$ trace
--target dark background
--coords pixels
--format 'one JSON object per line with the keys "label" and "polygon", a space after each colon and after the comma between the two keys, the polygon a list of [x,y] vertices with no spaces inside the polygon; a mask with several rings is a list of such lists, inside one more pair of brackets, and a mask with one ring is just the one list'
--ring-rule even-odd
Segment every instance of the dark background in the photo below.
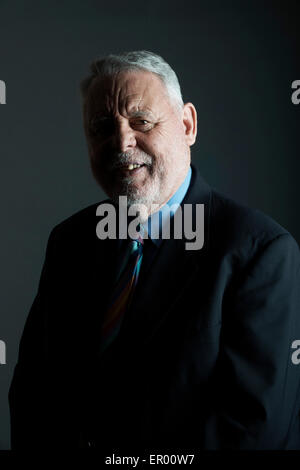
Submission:
{"label": "dark background", "polygon": [[0,0],[0,79],[7,83],[7,105],[0,105],[1,207],[1,277],[0,338],[7,343],[7,365],[0,365],[0,449],[9,449],[9,419],[7,395],[17,357],[18,345],[26,317],[36,292],[49,232],[57,223],[85,206],[102,199],[103,195],[91,176],[82,124],[78,86],[81,78],[86,75],[90,61],[98,55],[141,49],[151,50],[163,56],[175,70],[181,83],[184,100],[193,102],[198,111],[198,139],[192,150],[192,159],[202,171],[204,178],[214,187],[245,204],[259,209],[270,215],[288,230],[300,243],[299,196],[299,139],[300,107],[291,103],[291,82],[300,78],[299,64],[300,52],[299,42],[300,16],[296,1],[179,1],[113,1],[6,1]]}

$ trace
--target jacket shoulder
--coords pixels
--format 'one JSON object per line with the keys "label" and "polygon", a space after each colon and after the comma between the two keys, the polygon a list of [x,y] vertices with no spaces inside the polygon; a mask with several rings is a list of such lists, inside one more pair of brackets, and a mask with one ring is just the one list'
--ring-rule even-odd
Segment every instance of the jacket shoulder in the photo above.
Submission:
{"label": "jacket shoulder", "polygon": [[228,248],[248,246],[255,249],[260,245],[264,245],[278,237],[285,235],[289,236],[293,240],[294,240],[290,233],[282,226],[272,218],[261,211],[257,209],[251,208],[236,201],[216,190],[212,189],[211,197],[210,218],[210,237],[214,240],[222,241]]}
{"label": "jacket shoulder", "polygon": [[62,221],[55,226],[52,230],[50,235],[50,239],[55,239],[55,240],[67,238],[69,239],[76,239],[86,237],[94,236],[96,227],[96,211],[98,206],[103,203],[109,200],[104,200],[90,205],[78,211]]}

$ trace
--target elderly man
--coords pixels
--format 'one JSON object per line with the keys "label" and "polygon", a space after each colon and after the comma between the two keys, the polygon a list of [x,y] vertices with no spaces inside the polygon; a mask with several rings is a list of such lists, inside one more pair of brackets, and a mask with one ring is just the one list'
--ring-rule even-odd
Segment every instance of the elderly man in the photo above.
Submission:
{"label": "elderly man", "polygon": [[[190,103],[183,104],[177,77],[168,64],[158,55],[144,50],[105,57],[92,63],[90,76],[82,82],[84,124],[93,174],[108,196],[107,200],[84,209],[55,227],[50,236],[38,291],[25,326],[10,392],[12,448],[78,448],[117,449],[141,445],[159,448],[236,449],[300,449],[300,367],[297,354],[300,337],[299,249],[294,239],[284,228],[262,213],[242,206],[214,190],[204,181],[191,161],[190,149],[196,138],[197,120],[195,107]],[[187,249],[185,230],[175,234],[176,220],[189,220],[203,231],[203,242]],[[134,214],[131,209],[138,206],[135,236],[131,237],[125,231]],[[116,222],[120,230],[105,233],[104,226]],[[116,217],[104,219],[111,206]],[[201,208],[205,208],[202,223],[198,225]],[[171,220],[171,228],[164,233],[164,228]]]}

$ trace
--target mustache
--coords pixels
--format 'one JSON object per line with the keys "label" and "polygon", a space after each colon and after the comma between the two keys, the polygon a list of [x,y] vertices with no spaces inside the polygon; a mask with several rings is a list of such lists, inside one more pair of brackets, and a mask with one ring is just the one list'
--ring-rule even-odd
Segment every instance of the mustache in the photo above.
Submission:
{"label": "mustache", "polygon": [[153,161],[152,157],[144,152],[120,152],[111,155],[107,162],[107,170],[115,170],[123,166],[136,163],[137,164],[143,164],[151,166]]}

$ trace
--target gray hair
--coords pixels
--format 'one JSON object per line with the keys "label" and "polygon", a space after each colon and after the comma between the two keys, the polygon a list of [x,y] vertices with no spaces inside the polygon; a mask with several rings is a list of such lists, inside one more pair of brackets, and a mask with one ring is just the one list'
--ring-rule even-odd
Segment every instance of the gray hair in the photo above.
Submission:
{"label": "gray hair", "polygon": [[83,100],[85,100],[92,82],[98,76],[104,77],[109,76],[113,76],[122,71],[131,70],[138,70],[147,71],[155,74],[161,79],[165,86],[170,99],[178,109],[182,109],[184,104],[178,79],[174,71],[166,61],[160,56],[152,52],[144,50],[139,51],[125,52],[117,55],[111,54],[95,60],[90,64],[90,75],[81,82],[80,87]]}

